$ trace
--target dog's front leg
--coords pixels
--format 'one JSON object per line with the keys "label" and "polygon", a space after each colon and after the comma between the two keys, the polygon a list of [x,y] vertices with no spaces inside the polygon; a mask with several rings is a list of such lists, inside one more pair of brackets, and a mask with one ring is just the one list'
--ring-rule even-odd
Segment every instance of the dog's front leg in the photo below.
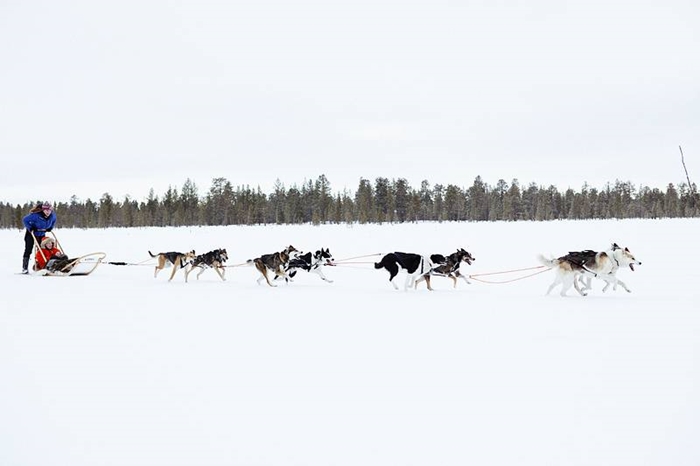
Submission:
{"label": "dog's front leg", "polygon": [[168,281],[172,281],[179,267],[179,264],[173,264],[172,268],[172,272]]}
{"label": "dog's front leg", "polygon": [[412,286],[414,282],[414,280],[411,274],[408,274],[405,281],[404,287],[404,291],[407,291],[410,285],[411,286]]}
{"label": "dog's front leg", "polygon": [[467,278],[467,276],[463,274],[459,271],[459,270],[455,272],[455,276],[463,279],[467,284],[471,284],[471,283]]}
{"label": "dog's front leg", "polygon": [[624,282],[618,279],[616,281],[623,289],[629,293],[631,293],[631,291],[626,285]]}
{"label": "dog's front leg", "polygon": [[319,268],[315,270],[315,274],[316,272],[320,277],[323,280],[330,283],[332,283],[334,282],[326,277],[325,276],[322,271],[321,268]]}
{"label": "dog's front leg", "polygon": [[580,288],[579,283],[579,276],[576,276],[573,281],[574,288],[575,288],[578,293],[582,296],[586,296],[588,294]]}
{"label": "dog's front leg", "polygon": [[419,283],[420,283],[427,280],[428,276],[429,275],[424,275],[420,277],[414,282],[414,289],[417,289]]}
{"label": "dog's front leg", "polygon": [[592,290],[592,277],[590,276],[586,276],[585,274],[581,274],[579,277],[580,285],[583,285],[582,290],[586,292],[590,290]]}

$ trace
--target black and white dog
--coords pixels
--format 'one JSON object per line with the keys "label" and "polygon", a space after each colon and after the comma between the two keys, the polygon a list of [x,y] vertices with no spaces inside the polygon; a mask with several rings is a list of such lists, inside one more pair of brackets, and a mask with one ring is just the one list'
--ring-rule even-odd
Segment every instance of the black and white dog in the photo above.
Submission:
{"label": "black and white dog", "polygon": [[[305,270],[305,271],[317,274],[321,279],[329,283],[334,282],[323,275],[322,266],[330,266],[334,265],[332,255],[329,250],[321,248],[313,253],[309,252],[292,257],[286,265],[285,270],[289,276],[284,279],[290,281],[296,274],[298,270]],[[276,275],[273,280],[276,280],[281,277]]]}
{"label": "black and white dog", "polygon": [[200,269],[196,276],[198,280],[200,276],[207,268],[213,268],[224,282],[225,280],[225,263],[228,259],[228,257],[226,249],[215,249],[204,254],[198,255],[192,260],[190,268],[185,271],[185,280],[187,283],[189,274],[196,268]]}
{"label": "black and white dog", "polygon": [[472,283],[460,271],[460,265],[464,262],[470,266],[475,259],[469,252],[462,248],[460,248],[455,252],[446,256],[439,254],[431,254],[430,259],[434,267],[428,273],[424,274],[414,282],[416,289],[420,282],[425,281],[429,289],[432,290],[430,283],[431,276],[441,276],[453,279],[453,285],[456,289],[457,283],[457,278],[462,278],[468,284]]}
{"label": "black and white dog", "polygon": [[[400,270],[405,270],[407,274],[406,280],[404,286],[404,290],[406,290],[414,285],[416,278],[427,273],[432,269],[433,265],[429,258],[418,254],[399,252],[394,252],[385,255],[380,261],[374,264],[375,269],[385,268],[390,274],[390,282],[394,288],[398,290],[398,287],[393,280]],[[429,282],[427,287],[431,290]]]}

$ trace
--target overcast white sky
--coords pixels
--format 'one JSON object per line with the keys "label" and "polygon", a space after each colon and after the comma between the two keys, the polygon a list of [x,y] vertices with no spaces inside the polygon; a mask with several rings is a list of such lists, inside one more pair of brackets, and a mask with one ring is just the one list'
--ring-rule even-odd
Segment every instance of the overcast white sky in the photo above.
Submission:
{"label": "overcast white sky", "polygon": [[694,0],[634,1],[404,1],[380,0],[296,2],[278,1],[146,1],[0,1],[0,201],[19,202],[37,199],[99,198],[103,193],[143,199],[151,186],[159,196],[171,185],[179,188],[189,176],[205,194],[215,176],[269,190],[277,178],[288,186],[326,174],[334,191],[355,190],[360,178],[405,177],[417,188],[421,180],[469,187],[477,174],[493,185],[499,178],[579,189],[584,182],[597,186],[616,179],[658,187],[684,181],[678,146],[682,145],[692,179],[700,180],[700,3]]}

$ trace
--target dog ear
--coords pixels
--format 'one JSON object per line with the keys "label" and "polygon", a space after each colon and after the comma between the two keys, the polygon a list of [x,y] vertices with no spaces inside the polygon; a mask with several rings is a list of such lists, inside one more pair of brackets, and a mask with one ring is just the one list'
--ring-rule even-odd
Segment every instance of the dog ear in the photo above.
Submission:
{"label": "dog ear", "polygon": [[630,252],[628,248],[626,246],[624,250],[624,251],[628,253]]}
{"label": "dog ear", "polygon": [[619,245],[617,243],[613,243],[612,246],[612,250],[615,250],[620,249]]}

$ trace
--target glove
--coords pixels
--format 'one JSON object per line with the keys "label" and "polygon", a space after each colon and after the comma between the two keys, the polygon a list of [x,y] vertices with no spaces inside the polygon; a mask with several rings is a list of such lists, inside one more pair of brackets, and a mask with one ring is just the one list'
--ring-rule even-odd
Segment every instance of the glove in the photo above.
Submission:
{"label": "glove", "polygon": [[52,230],[52,228],[48,228],[47,230],[46,228],[46,232],[51,232]]}

